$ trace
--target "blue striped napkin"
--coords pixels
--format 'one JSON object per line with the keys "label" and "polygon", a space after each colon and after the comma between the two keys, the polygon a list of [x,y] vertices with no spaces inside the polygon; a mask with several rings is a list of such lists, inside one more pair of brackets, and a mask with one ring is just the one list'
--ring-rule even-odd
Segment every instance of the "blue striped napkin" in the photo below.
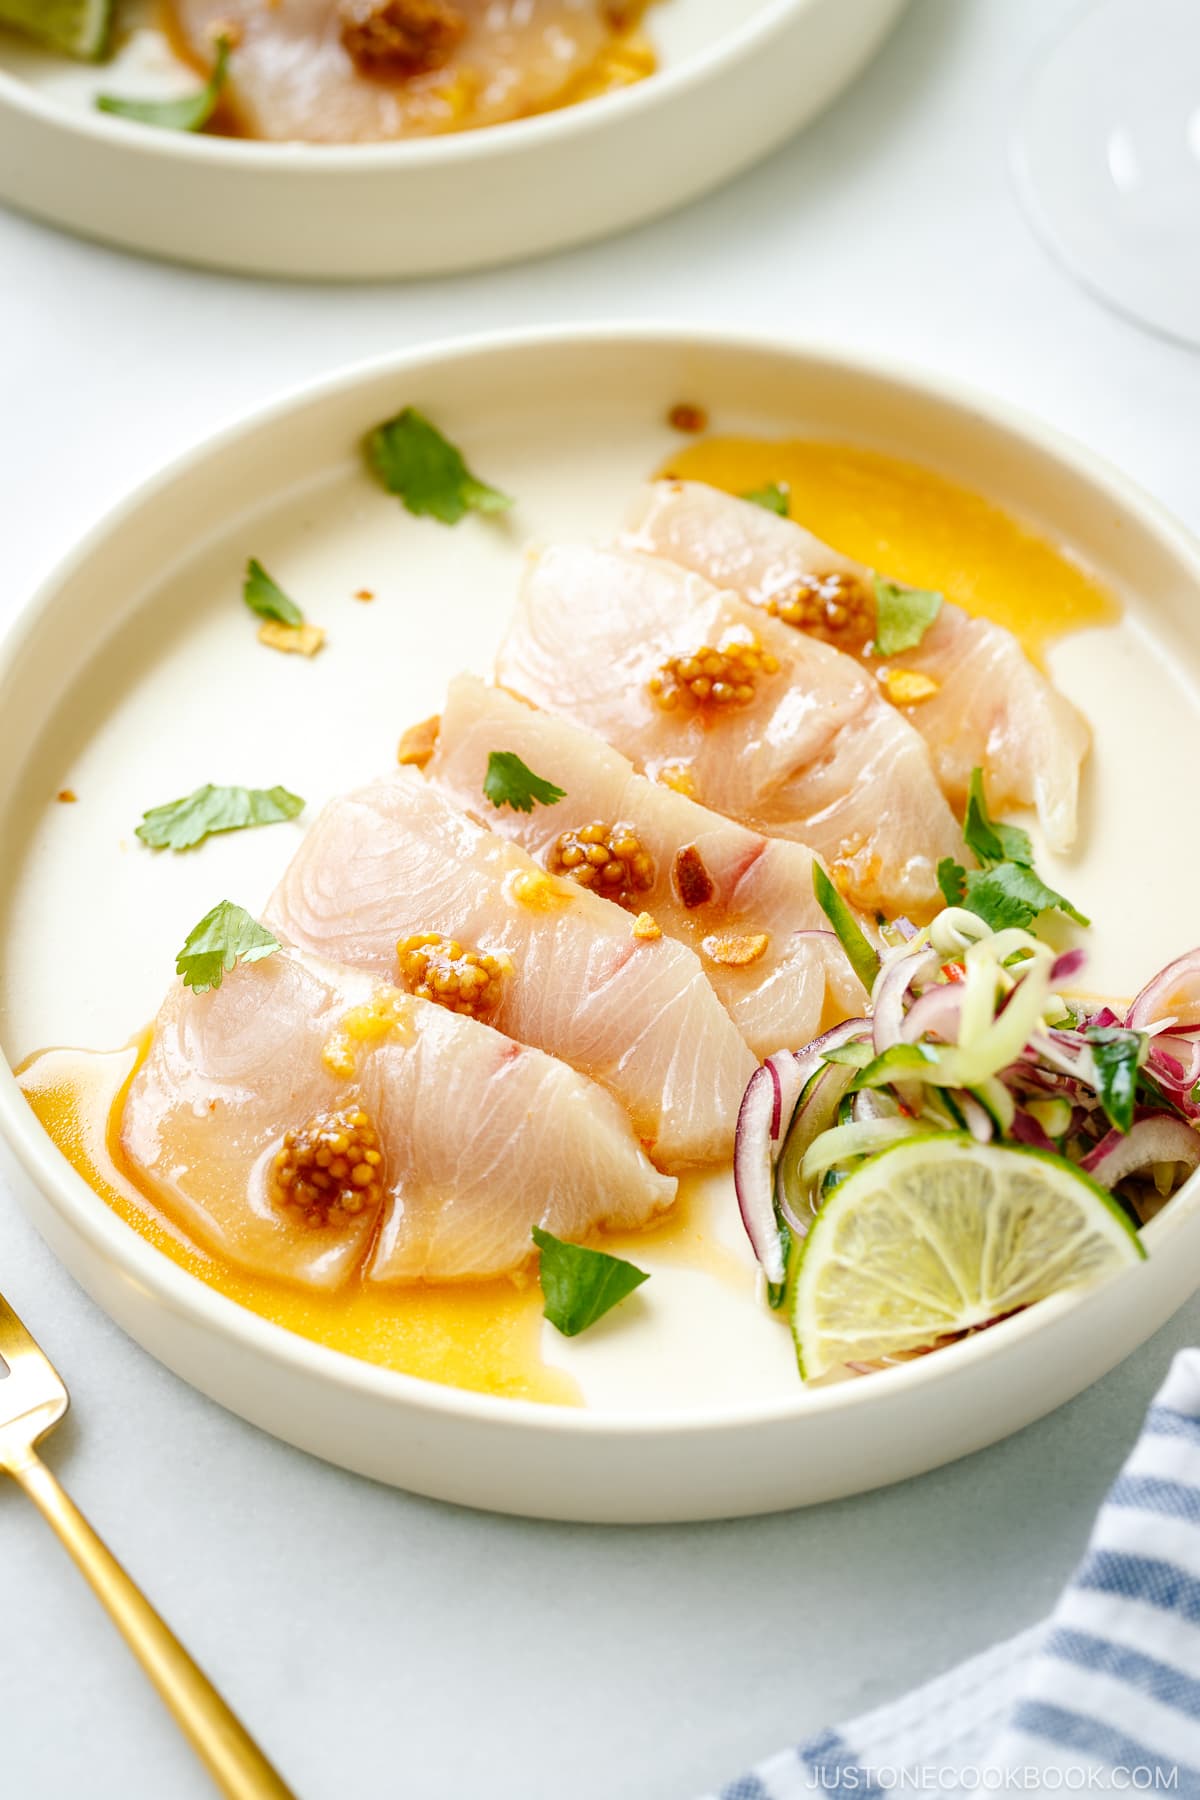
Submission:
{"label": "blue striped napkin", "polygon": [[813,1738],[728,1784],[712,1800],[795,1800],[822,1794],[877,1800],[894,1793],[930,1800],[973,1794],[1165,1793],[1200,1800],[1200,1350],[1181,1351],[1148,1414],[1140,1438],[1099,1513],[1085,1556],[1049,1620],[974,1659],[902,1699]]}

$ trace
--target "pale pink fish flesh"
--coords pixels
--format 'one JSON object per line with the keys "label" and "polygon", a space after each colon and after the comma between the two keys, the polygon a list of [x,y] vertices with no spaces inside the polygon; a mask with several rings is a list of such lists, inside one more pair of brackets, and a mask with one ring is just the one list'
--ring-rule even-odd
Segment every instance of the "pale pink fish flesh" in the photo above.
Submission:
{"label": "pale pink fish flesh", "polygon": [[[653,1168],[638,1147],[624,1113],[605,1091],[552,1057],[513,1043],[486,1025],[416,998],[403,999],[394,1029],[361,1042],[350,1074],[331,1072],[322,1055],[350,1008],[371,997],[371,978],[284,952],[228,973],[220,990],[201,995],[174,986],[158,1017],[147,1059],[134,1077],[123,1115],[122,1145],[134,1168],[194,1241],[243,1268],[314,1288],[335,1290],[361,1270],[374,1282],[482,1279],[517,1269],[529,1259],[535,1223],[575,1242],[602,1226],[639,1227],[672,1203],[676,1183]],[[355,1216],[335,1213],[319,1224],[296,1217],[282,1203],[271,1171],[285,1134],[322,1113],[361,1106],[374,1126],[382,1152],[382,1200]]]}
{"label": "pale pink fish flesh", "polygon": [[[284,0],[172,0],[175,29],[192,56],[210,64],[214,37],[222,28],[236,40],[230,64],[228,94],[241,128],[258,138],[328,143],[377,141],[442,133],[462,126],[499,124],[552,106],[594,63],[614,33],[601,0],[455,0],[441,6],[423,0]],[[414,60],[371,61],[352,55],[354,20],[365,21],[366,35],[387,33],[389,12],[413,46]]]}
{"label": "pale pink fish flesh", "polygon": [[669,938],[646,942],[634,936],[630,917],[575,885],[549,876],[523,850],[467,818],[414,770],[404,768],[355,793],[332,801],[316,819],[268,906],[263,919],[282,938],[322,956],[396,979],[398,939],[437,932],[468,949],[506,954],[513,964],[491,1023],[511,1037],[557,1055],[610,1090],[624,1105],[653,1161],[668,1169],[728,1159],[740,1100],[756,1061],[718,1001],[694,953]]}
{"label": "pale pink fish flesh", "polygon": [[[988,803],[997,810],[1013,804],[1035,806],[1048,844],[1057,851],[1068,849],[1076,835],[1080,769],[1089,747],[1090,731],[1080,712],[1032,665],[1012,632],[946,601],[918,646],[882,659],[867,652],[862,661],[870,670],[907,670],[928,676],[937,686],[937,693],[900,708],[929,746],[942,789],[956,806],[964,803],[972,769],[982,767]],[[830,548],[795,522],[701,483],[662,480],[643,489],[630,513],[627,544],[670,559],[717,584],[733,588],[757,606],[785,602],[807,579],[842,573],[873,594],[874,572]]]}
{"label": "pale pink fish flesh", "polygon": [[[648,887],[631,889],[622,903],[634,914],[645,910],[660,929],[699,952],[706,975],[742,1036],[759,1059],[816,1037],[827,1007],[841,1016],[863,1010],[865,995],[813,895],[813,856],[804,846],[756,833],[637,773],[623,755],[582,727],[540,710],[468,674],[451,681],[432,758],[425,775],[455,802],[528,851],[542,866],[552,866],[559,834],[595,823],[630,826],[654,864]],[[492,807],[482,792],[490,751],[513,751],[533,770],[566,791],[564,800],[525,812]],[[763,936],[767,946],[743,967],[718,959],[753,951]],[[699,858],[698,874],[688,881],[694,858]]]}
{"label": "pale pink fish flesh", "polygon": [[[530,563],[497,666],[498,680],[531,701],[597,731],[651,778],[689,785],[694,798],[762,833],[790,838],[819,853],[849,897],[864,908],[925,917],[941,903],[935,870],[941,857],[962,854],[961,832],[938,786],[924,741],[879,695],[875,684],[853,659],[789,628],[675,563],[628,551],[557,545]],[[755,640],[778,661],[778,672],[759,676],[750,703],[695,711],[663,710],[649,685],[670,658],[689,657],[701,646],[720,646],[729,637]]]}

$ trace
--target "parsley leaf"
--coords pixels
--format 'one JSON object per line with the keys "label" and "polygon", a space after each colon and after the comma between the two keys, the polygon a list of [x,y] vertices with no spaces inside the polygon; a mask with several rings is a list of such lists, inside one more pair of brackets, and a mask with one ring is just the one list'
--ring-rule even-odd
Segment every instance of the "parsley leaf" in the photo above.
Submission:
{"label": "parsley leaf", "polygon": [[109,95],[100,95],[95,102],[98,110],[135,122],[183,132],[198,132],[209,122],[219,103],[227,78],[231,44],[227,35],[216,38],[214,66],[208,82],[197,93],[172,100],[148,100],[124,99]]}
{"label": "parsley leaf", "polygon": [[820,863],[813,859],[813,881],[814,895],[829,921],[855,972],[869,992],[879,971],[879,957],[860,927],[852,911]]}
{"label": "parsley leaf", "polygon": [[906,586],[877,576],[874,581],[876,620],[874,651],[881,656],[889,656],[917,646],[938,615],[943,603],[943,597],[940,593]]}
{"label": "parsley leaf", "polygon": [[304,623],[304,616],[298,605],[281,589],[258,561],[252,557],[247,564],[243,587],[243,599],[248,608],[258,616],[297,628]]}
{"label": "parsley leaf", "polygon": [[240,962],[256,962],[282,948],[277,939],[240,906],[225,899],[211,910],[190,932],[176,959],[176,973],[182,977],[184,984],[199,993],[220,987],[224,976]]}
{"label": "parsley leaf", "polygon": [[789,511],[790,488],[786,483],[774,482],[743,493],[741,498],[779,516],[787,518]]}
{"label": "parsley leaf", "polygon": [[1032,842],[1024,830],[991,819],[983,792],[982,770],[976,767],[970,778],[967,809],[963,829],[964,841],[982,867],[968,872],[950,856],[938,862],[937,882],[948,905],[960,905],[974,912],[996,931],[1012,927],[1027,928],[1041,911],[1056,909],[1084,927],[1091,923],[1069,900],[1045,883],[1032,868]]}
{"label": "parsley leaf", "polygon": [[366,456],[386,489],[399,497],[408,511],[416,516],[431,516],[450,526],[460,521],[470,509],[487,515],[505,510],[513,504],[511,498],[472,475],[461,454],[416,408],[407,407],[371,432],[366,441]]}
{"label": "parsley leaf", "polygon": [[1137,1096],[1139,1063],[1143,1045],[1142,1033],[1124,1028],[1096,1027],[1086,1033],[1097,1075],[1097,1090],[1105,1113],[1112,1125],[1121,1133],[1127,1133],[1132,1127]]}
{"label": "parsley leaf", "polygon": [[135,834],[154,849],[168,848],[178,852],[199,844],[209,835],[293,819],[302,811],[306,802],[281,786],[263,789],[205,784],[188,796],[147,810]]}
{"label": "parsley leaf", "polygon": [[531,813],[535,802],[544,805],[552,805],[566,797],[565,791],[532,772],[514,752],[491,751],[482,790],[495,809],[507,805],[516,811]]}
{"label": "parsley leaf", "polygon": [[544,1315],[561,1334],[572,1338],[588,1328],[649,1278],[649,1273],[618,1257],[565,1242],[536,1225],[531,1233],[540,1253],[540,1276],[544,1299]]}

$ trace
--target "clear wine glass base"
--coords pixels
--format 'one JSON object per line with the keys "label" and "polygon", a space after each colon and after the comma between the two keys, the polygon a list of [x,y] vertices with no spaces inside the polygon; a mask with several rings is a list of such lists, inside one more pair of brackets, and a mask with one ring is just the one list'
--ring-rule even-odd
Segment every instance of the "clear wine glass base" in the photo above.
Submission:
{"label": "clear wine glass base", "polygon": [[1125,315],[1172,338],[1200,348],[1200,0],[1097,0],[1065,29],[1037,66],[1026,89],[1013,143],[1013,165],[1022,201],[1037,233],[1079,282]]}

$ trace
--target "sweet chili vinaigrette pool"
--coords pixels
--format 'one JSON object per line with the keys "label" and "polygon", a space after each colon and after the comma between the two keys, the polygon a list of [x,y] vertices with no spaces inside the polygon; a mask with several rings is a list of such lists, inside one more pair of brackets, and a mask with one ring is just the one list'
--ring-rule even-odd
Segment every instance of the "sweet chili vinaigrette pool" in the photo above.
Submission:
{"label": "sweet chili vinaigrette pool", "polygon": [[1048,644],[1069,632],[1114,623],[1121,610],[1112,596],[1069,558],[979,495],[930,470],[872,451],[822,442],[713,436],[681,444],[658,473],[704,482],[739,495],[777,483],[789,489],[791,516],[831,547],[909,585],[937,590],[971,614],[983,615],[1010,630],[1041,667]]}
{"label": "sweet chili vinaigrette pool", "polygon": [[[144,1050],[145,1040],[123,1050],[107,1053],[54,1049],[31,1057],[19,1072],[21,1086],[43,1127],[79,1174],[128,1226],[181,1267],[249,1310],[306,1338],[382,1366],[440,1383],[507,1397],[570,1405],[581,1403],[574,1380],[541,1360],[541,1290],[533,1277],[447,1285],[379,1288],[355,1281],[337,1294],[320,1294],[247,1273],[192,1244],[133,1176],[120,1153],[119,1127],[123,1098]],[[1116,600],[1067,557],[980,497],[937,474],[873,452],[821,443],[714,437],[681,444],[662,471],[741,493],[773,483],[787,483],[793,515],[830,544],[902,581],[938,589],[959,604],[1009,627],[1035,659],[1064,633],[1113,622],[1120,615]],[[744,1284],[746,1271],[711,1237],[695,1184],[684,1180],[670,1218],[643,1233],[606,1236],[604,1246],[637,1260],[639,1251]]]}
{"label": "sweet chili vinaigrette pool", "polygon": [[[581,1397],[571,1376],[545,1365],[541,1357],[542,1295],[535,1276],[424,1286],[384,1287],[354,1280],[334,1294],[305,1289],[242,1270],[190,1241],[130,1168],[119,1143],[123,1099],[150,1041],[148,1032],[135,1044],[114,1052],[53,1049],[36,1054],[18,1068],[18,1081],[37,1118],[75,1170],[123,1221],[176,1264],[252,1312],[313,1341],[377,1365],[439,1383],[510,1398],[578,1406]],[[643,1232],[605,1234],[602,1247],[633,1258],[644,1252],[753,1287],[730,1253],[709,1240],[686,1177],[670,1216]]]}

